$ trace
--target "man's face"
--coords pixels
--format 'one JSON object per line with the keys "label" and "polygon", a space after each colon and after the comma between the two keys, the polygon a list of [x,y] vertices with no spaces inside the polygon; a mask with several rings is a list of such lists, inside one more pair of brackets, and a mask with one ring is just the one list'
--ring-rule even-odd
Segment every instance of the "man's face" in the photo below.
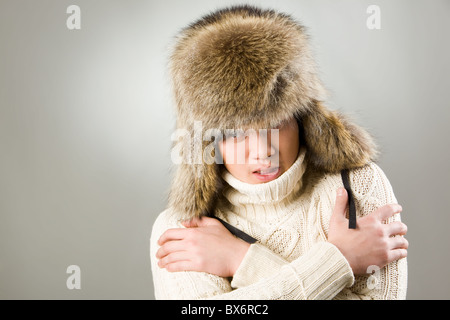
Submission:
{"label": "man's face", "polygon": [[222,155],[225,167],[234,177],[243,182],[251,184],[256,184],[268,182],[274,180],[287,171],[297,158],[299,150],[299,130],[296,118],[292,119],[275,128],[260,130],[233,130],[226,132],[223,140],[219,142],[219,148]]}

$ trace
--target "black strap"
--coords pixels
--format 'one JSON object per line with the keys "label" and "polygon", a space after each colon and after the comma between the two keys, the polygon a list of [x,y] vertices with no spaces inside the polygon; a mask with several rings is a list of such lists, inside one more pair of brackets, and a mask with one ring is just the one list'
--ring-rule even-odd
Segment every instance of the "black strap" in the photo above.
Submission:
{"label": "black strap", "polygon": [[[348,194],[349,210],[349,229],[356,229],[356,209],[352,192],[349,180],[349,171],[345,169],[341,171],[341,175],[344,186]],[[237,237],[251,244],[252,244],[258,241],[246,233],[242,231],[223,220],[217,217],[213,216],[216,219],[222,223],[228,231]]]}
{"label": "black strap", "polygon": [[221,219],[217,217],[213,217],[215,218],[221,222],[228,230],[231,233],[237,237],[251,244],[255,243],[257,240],[246,233],[240,230]]}
{"label": "black strap", "polygon": [[356,229],[356,209],[354,199],[351,188],[349,180],[349,170],[345,169],[341,171],[341,175],[343,183],[348,195],[349,209],[349,229]]}

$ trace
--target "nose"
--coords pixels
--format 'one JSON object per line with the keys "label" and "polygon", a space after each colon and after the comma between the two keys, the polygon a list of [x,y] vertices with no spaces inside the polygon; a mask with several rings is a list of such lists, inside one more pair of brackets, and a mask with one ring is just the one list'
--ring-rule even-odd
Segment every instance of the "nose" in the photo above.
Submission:
{"label": "nose", "polygon": [[250,158],[254,161],[261,163],[270,162],[270,158],[274,155],[276,151],[274,147],[271,142],[270,131],[265,130],[261,130],[254,134],[250,135],[249,144]]}

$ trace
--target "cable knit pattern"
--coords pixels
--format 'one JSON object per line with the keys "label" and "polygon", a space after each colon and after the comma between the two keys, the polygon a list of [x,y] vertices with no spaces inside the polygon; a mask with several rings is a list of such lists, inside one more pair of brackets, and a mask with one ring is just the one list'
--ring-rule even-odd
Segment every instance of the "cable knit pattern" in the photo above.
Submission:
{"label": "cable knit pattern", "polygon": [[[305,149],[301,149],[297,160],[285,173],[275,180],[261,184],[251,184],[243,183],[225,171],[223,178],[227,184],[223,192],[224,196],[218,204],[216,215],[257,239],[257,243],[251,245],[232,280],[201,272],[180,272],[170,273],[158,267],[155,255],[158,248],[156,241],[167,228],[182,227],[176,215],[169,209],[160,214],[154,224],[150,244],[150,253],[156,299],[402,299],[406,298],[407,270],[406,259],[399,260],[375,272],[373,276],[353,276],[351,269],[346,260],[335,246],[327,242],[327,237],[330,218],[334,207],[336,190],[343,185],[339,174],[332,175],[306,174]],[[382,170],[373,162],[362,168],[351,171],[350,178],[359,216],[367,215],[377,208],[388,203],[397,203],[392,188]],[[399,214],[390,220],[400,220]]]}

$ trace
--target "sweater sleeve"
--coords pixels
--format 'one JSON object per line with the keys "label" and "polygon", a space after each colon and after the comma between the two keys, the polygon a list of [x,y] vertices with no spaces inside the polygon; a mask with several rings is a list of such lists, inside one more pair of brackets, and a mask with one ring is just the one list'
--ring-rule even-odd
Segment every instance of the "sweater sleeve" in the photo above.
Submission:
{"label": "sweater sleeve", "polygon": [[231,284],[232,288],[242,288],[260,280],[273,275],[277,273],[281,267],[289,263],[286,260],[263,245],[259,243],[253,243],[250,247],[240,264],[233,277]]}
{"label": "sweater sleeve", "polygon": [[[261,244],[253,244],[238,269],[231,283],[226,279],[206,273],[192,272],[171,273],[157,267],[155,259],[152,259],[153,278],[155,287],[155,295],[157,299],[298,299],[406,299],[407,269],[406,259],[395,261],[381,269],[374,269],[375,273],[370,276],[358,276],[354,279],[348,264],[337,248],[327,242],[322,242],[315,245],[304,255],[290,263]],[[372,163],[364,167],[351,172],[350,178],[359,216],[363,216],[369,214],[384,204],[397,202],[390,184],[382,170],[376,165]],[[162,232],[170,226],[166,223],[161,223],[164,219],[159,218],[160,222],[155,223],[152,235],[151,256],[154,257],[157,249],[156,240]],[[400,215],[396,215],[388,221],[400,221]],[[178,224],[171,227],[180,227]]]}
{"label": "sweater sleeve", "polygon": [[[407,263],[405,258],[391,263],[382,269],[375,267],[372,268],[373,274],[364,276],[356,276],[353,286],[345,288],[333,299],[405,299],[407,286]],[[390,203],[397,203],[391,184],[382,170],[376,164],[372,163],[364,167],[353,171],[350,176],[352,187],[356,202],[359,216],[367,215],[383,205]],[[247,286],[254,282],[270,276],[277,273],[283,265],[288,265],[287,261],[261,244],[253,244],[235,274],[231,284],[234,288]],[[400,221],[400,215],[398,213],[387,222]]]}
{"label": "sweater sleeve", "polygon": [[[380,269],[375,266],[372,268],[373,274],[364,276],[356,276],[354,285],[350,288],[344,289],[335,299],[377,299],[394,300],[398,299],[402,300],[406,298],[407,286],[407,258],[399,259]],[[374,163],[370,163],[364,167],[351,171],[350,176],[358,216],[364,216],[369,214],[381,206],[392,203],[398,203],[392,187],[387,177],[380,167]],[[396,221],[401,221],[400,214],[396,214],[386,222],[389,223]]]}
{"label": "sweater sleeve", "polygon": [[155,299],[301,299],[330,299],[345,288],[351,285],[354,280],[351,269],[346,260],[335,246],[327,242],[320,242],[313,246],[308,252],[291,263],[281,266],[278,271],[247,286],[233,290],[228,279],[201,272],[177,272],[171,273],[158,267],[154,257],[158,247],[156,242],[159,236],[168,227],[163,214],[155,223],[152,232],[150,254],[155,294]]}

